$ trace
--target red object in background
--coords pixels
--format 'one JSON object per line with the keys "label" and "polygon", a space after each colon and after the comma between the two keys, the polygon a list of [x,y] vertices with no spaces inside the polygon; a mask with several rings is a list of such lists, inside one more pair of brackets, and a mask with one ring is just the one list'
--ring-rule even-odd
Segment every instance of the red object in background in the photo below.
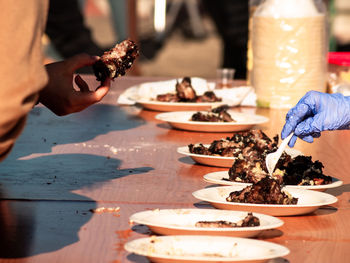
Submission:
{"label": "red object in background", "polygon": [[334,64],[342,66],[350,66],[350,52],[329,52],[328,55],[328,63],[330,64]]}

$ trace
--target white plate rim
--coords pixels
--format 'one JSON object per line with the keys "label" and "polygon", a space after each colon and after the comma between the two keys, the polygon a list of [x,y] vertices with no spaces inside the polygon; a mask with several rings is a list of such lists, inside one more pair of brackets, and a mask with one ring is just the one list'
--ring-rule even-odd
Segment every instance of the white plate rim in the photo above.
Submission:
{"label": "white plate rim", "polygon": [[177,211],[194,212],[194,213],[198,212],[211,213],[209,212],[217,213],[221,213],[220,211],[224,211],[222,213],[237,214],[241,213],[246,214],[249,212],[242,211],[228,210],[206,209],[193,209],[190,208],[186,209],[162,209],[154,211],[155,210],[148,210],[135,213],[130,216],[129,220],[139,224],[150,226],[167,228],[177,230],[182,230],[204,232],[215,232],[219,231],[224,232],[232,232],[255,231],[259,231],[281,227],[285,223],[280,219],[273,216],[260,213],[253,212],[253,215],[266,221],[275,221],[270,224],[262,226],[255,227],[217,228],[208,228],[188,227],[171,225],[161,224],[155,224],[151,222],[151,220],[144,220],[136,218],[139,216],[146,215],[157,212],[162,213],[173,211],[173,212]]}
{"label": "white plate rim", "polygon": [[[232,90],[244,89],[241,95],[240,94],[241,98],[235,100],[231,100],[223,98],[222,97],[223,101],[219,102],[165,102],[154,100],[156,98],[146,97],[141,97],[136,94],[138,89],[140,88],[142,84],[150,84],[155,82],[146,82],[131,86],[128,90],[130,90],[123,96],[126,96],[126,99],[135,103],[153,106],[164,106],[175,107],[177,106],[182,107],[186,105],[192,105],[193,107],[197,106],[198,107],[213,106],[227,104],[232,107],[240,105],[244,99],[253,89],[251,86],[247,85],[236,86],[227,90],[234,89]],[[209,88],[205,91],[211,91],[216,92],[214,91],[220,92],[226,89],[209,89]],[[157,81],[154,83],[161,82],[173,81],[174,79],[169,80],[161,81]],[[207,82],[207,87],[211,85],[215,85],[215,83]],[[215,94],[219,97],[223,95]],[[193,77],[196,78],[198,77]]]}
{"label": "white plate rim", "polygon": [[[160,105],[167,106],[177,106],[181,107],[186,106],[194,106],[192,107],[199,106],[213,106],[226,104],[227,103],[222,101],[220,102],[165,102],[147,99],[138,99],[134,101],[137,103],[147,105],[153,105],[162,106]],[[234,106],[236,105],[231,105]]]}
{"label": "white plate rim", "polygon": [[[189,156],[197,157],[201,158],[216,159],[230,160],[234,160],[235,158],[236,157],[232,157],[216,156],[210,155],[194,154],[189,152],[188,145],[186,146],[182,146],[177,148],[177,152],[184,155]],[[207,147],[211,144],[202,144]]]}
{"label": "white plate rim", "polygon": [[[177,152],[184,155],[192,157],[203,158],[213,159],[228,160],[235,160],[235,157],[231,157],[217,156],[200,154],[189,153],[188,145],[186,146],[181,146],[177,148]],[[289,154],[293,153],[294,156],[299,155],[303,155],[302,152],[296,149],[292,148],[286,148],[286,150],[288,153]],[[203,146],[207,147],[211,145],[209,144],[203,144]],[[194,145],[198,144],[199,143],[195,143]]]}
{"label": "white plate rim", "polygon": [[[228,171],[215,171],[217,172],[212,172],[207,174],[203,176],[203,180],[206,182],[216,184],[224,185],[228,186],[233,185],[238,185],[247,186],[252,184],[250,183],[239,182],[233,181],[228,181],[216,179],[217,177],[221,176],[222,178],[224,177],[228,177]],[[335,188],[341,186],[344,182],[334,177],[330,177],[334,180],[331,184],[319,185],[285,185],[289,188],[303,189],[316,190],[323,190]]]}
{"label": "white plate rim", "polygon": [[[271,259],[285,256],[289,254],[290,250],[286,247],[272,242],[254,239],[248,238],[233,237],[223,236],[209,236],[187,235],[175,235],[171,236],[164,236],[148,237],[136,239],[128,242],[124,245],[125,250],[130,253],[134,253],[140,255],[151,258],[157,258],[179,260],[196,260],[206,262],[233,262],[237,261],[242,262],[242,261],[263,260]],[[161,240],[173,240],[180,239],[180,241],[184,239],[206,240],[210,239],[215,241],[216,240],[230,241],[233,243],[245,242],[249,244],[261,244],[262,246],[266,246],[266,248],[275,252],[275,254],[271,254],[261,257],[254,257],[240,258],[236,256],[232,257],[219,257],[191,256],[171,255],[151,253],[142,251],[136,251],[132,246],[136,243],[141,243],[143,242],[147,244],[155,238]]]}
{"label": "white plate rim", "polygon": [[237,206],[254,207],[277,208],[298,208],[315,207],[319,207],[336,203],[338,201],[337,197],[333,196],[333,195],[321,192],[310,190],[285,187],[283,189],[287,190],[293,197],[293,193],[298,192],[303,192],[307,194],[323,195],[329,199],[329,202],[318,203],[287,205],[260,204],[232,202],[217,200],[210,199],[202,196],[203,192],[210,191],[218,190],[220,188],[224,190],[231,188],[230,192],[231,191],[237,191],[242,190],[246,186],[219,186],[217,187],[213,187],[201,189],[194,192],[191,194],[197,199],[211,203],[223,204],[228,205]]}
{"label": "white plate rim", "polygon": [[[155,116],[156,119],[159,120],[170,123],[183,124],[190,124],[196,126],[231,126],[252,125],[256,125],[265,123],[269,121],[269,118],[261,115],[251,114],[246,113],[236,112],[232,110],[228,110],[228,112],[233,118],[236,116],[244,116],[252,118],[257,118],[257,120],[255,121],[239,122],[215,122],[193,121],[179,121],[173,120],[171,119],[171,115],[178,114],[178,115],[185,114],[191,116],[192,116],[192,114],[199,112],[197,111],[186,111],[166,112],[160,113]],[[200,112],[204,112],[206,111],[202,111]]]}

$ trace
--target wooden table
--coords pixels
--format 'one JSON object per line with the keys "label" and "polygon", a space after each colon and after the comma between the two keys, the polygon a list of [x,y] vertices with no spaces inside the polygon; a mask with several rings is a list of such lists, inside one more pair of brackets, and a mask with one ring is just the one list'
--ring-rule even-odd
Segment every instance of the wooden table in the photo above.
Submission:
{"label": "wooden table", "polygon": [[[131,229],[128,219],[131,214],[148,209],[165,208],[199,208],[204,205],[194,198],[191,193],[208,185],[201,179],[204,174],[225,169],[202,166],[176,152],[176,148],[195,142],[209,143],[213,140],[225,137],[232,134],[199,133],[175,130],[154,118],[157,113],[129,106],[119,107],[116,102],[119,94],[131,85],[155,79],[136,77],[124,77],[115,81],[110,92],[102,102],[80,113],[64,117],[57,117],[44,107],[35,107],[30,114],[26,128],[9,156],[0,166],[0,243],[0,262],[112,262],[149,262],[145,258],[129,254],[122,248],[125,243],[136,238],[147,236],[148,230],[144,228]],[[327,192],[339,197],[339,201],[332,208],[320,209],[309,215],[282,218],[286,224],[278,230],[267,232],[259,238],[287,246],[292,252],[284,258],[291,262],[343,262],[350,258],[350,177],[350,131],[345,131],[325,132],[313,145],[298,141],[295,147],[323,162],[325,173],[343,180],[345,185]],[[271,122],[259,127],[271,137],[281,131],[286,111],[237,107],[238,111],[257,113],[269,117]],[[96,207],[120,207],[119,213],[90,213]],[[92,76],[85,76],[90,85],[98,85]]]}

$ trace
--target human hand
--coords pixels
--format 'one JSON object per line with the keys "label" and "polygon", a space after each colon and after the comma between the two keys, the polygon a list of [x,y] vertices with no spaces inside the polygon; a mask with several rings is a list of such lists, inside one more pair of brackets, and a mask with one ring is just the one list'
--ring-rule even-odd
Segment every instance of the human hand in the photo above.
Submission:
{"label": "human hand", "polygon": [[80,54],[61,62],[58,62],[46,65],[46,69],[49,76],[49,81],[46,87],[40,92],[39,101],[52,111],[57,115],[61,116],[80,111],[101,100],[107,93],[110,87],[110,79],[108,78],[94,91],[91,92],[86,82],[82,79],[80,75],[76,75],[74,79],[77,89],[73,88],[73,75],[76,70],[85,66],[90,66],[99,59],[96,57],[90,56],[86,54]]}
{"label": "human hand", "polygon": [[290,133],[294,131],[294,135],[290,141],[288,146],[293,147],[298,137],[305,141],[310,143],[313,142],[313,138],[317,138],[321,136],[321,131],[330,130],[350,129],[350,97],[346,97],[338,93],[334,94],[330,94],[313,91],[309,91],[302,97],[295,107],[294,107],[286,114],[286,122],[282,130],[281,137],[283,139],[287,137]]}

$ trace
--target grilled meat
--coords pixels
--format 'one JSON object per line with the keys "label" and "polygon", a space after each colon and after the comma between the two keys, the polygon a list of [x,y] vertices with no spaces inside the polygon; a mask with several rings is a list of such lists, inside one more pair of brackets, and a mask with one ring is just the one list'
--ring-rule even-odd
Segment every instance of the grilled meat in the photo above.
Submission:
{"label": "grilled meat", "polygon": [[131,40],[126,40],[116,45],[111,49],[107,51],[102,55],[100,59],[93,64],[93,70],[97,80],[103,82],[107,78],[113,79],[121,75],[125,75],[127,69],[128,69],[132,66],[134,61],[139,54],[138,48],[136,44]]}

